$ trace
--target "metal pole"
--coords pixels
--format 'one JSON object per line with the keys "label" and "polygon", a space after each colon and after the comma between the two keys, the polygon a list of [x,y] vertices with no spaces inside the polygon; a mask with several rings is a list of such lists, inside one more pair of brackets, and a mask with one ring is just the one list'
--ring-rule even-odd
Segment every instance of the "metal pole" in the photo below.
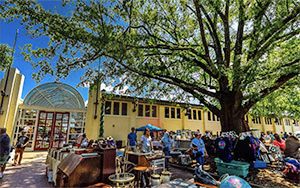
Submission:
{"label": "metal pole", "polygon": [[96,101],[94,102],[95,108],[94,115],[94,119],[97,119],[98,109],[99,99],[98,94],[99,96],[100,84],[99,86],[100,80],[100,61],[99,59],[98,69],[97,84],[96,90],[97,88],[96,95]]}
{"label": "metal pole", "polygon": [[11,62],[8,67],[6,75],[5,84],[3,90],[1,92],[1,96],[2,96],[1,100],[0,109],[0,115],[4,114],[3,113],[3,107],[4,101],[4,97],[8,95],[6,93],[7,87],[9,76],[9,72],[10,74],[11,67],[13,64],[14,55],[17,39],[19,30],[17,28],[14,41],[13,48],[11,56],[12,58]]}
{"label": "metal pole", "polygon": [[[100,120],[99,136],[99,138],[103,138],[104,136],[104,121],[105,105],[105,99],[103,95],[103,93],[101,93],[101,105]],[[96,88],[100,90],[98,91],[101,92],[101,87],[100,82],[101,78],[100,73],[100,67],[101,63],[100,65],[101,62],[99,62],[99,66],[98,77],[97,83],[99,87],[100,88]]]}
{"label": "metal pole", "polygon": [[99,138],[103,138],[104,134],[104,118],[105,106],[105,102],[106,101],[102,100],[101,107],[100,123]]}

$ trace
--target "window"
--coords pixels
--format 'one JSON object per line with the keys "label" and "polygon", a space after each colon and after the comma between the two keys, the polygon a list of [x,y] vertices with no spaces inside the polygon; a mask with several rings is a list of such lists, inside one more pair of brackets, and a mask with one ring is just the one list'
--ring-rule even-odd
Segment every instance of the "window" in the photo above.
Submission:
{"label": "window", "polygon": [[261,120],[260,117],[255,117],[257,118],[253,118],[252,121],[254,124],[261,124]]}
{"label": "window", "polygon": [[106,101],[105,104],[105,114],[111,114],[111,102],[110,101]]}
{"label": "window", "polygon": [[285,119],[285,125],[290,125],[290,121],[287,119]]}
{"label": "window", "polygon": [[143,116],[143,106],[144,105],[140,104],[138,106],[138,116]]}
{"label": "window", "polygon": [[165,107],[165,118],[169,118],[169,107]]}
{"label": "window", "polygon": [[193,119],[196,120],[197,118],[197,111],[195,110],[193,110]]}
{"label": "window", "polygon": [[281,125],[281,120],[279,118],[275,118],[275,124],[277,125]]}
{"label": "window", "polygon": [[120,103],[118,102],[114,102],[113,109],[113,115],[119,115],[120,114],[119,110],[120,111],[119,107],[120,109]]}
{"label": "window", "polygon": [[127,103],[122,103],[122,115],[127,116]]}
{"label": "window", "polygon": [[191,115],[192,111],[191,109],[187,109],[186,112],[186,114],[184,115],[188,116],[188,119],[192,119],[192,113]]}
{"label": "window", "polygon": [[175,118],[175,108],[171,108],[171,118]]}
{"label": "window", "polygon": [[181,112],[180,108],[178,108],[176,109],[176,113],[177,117],[176,115],[177,119],[179,119],[181,118],[181,114],[180,110]]}
{"label": "window", "polygon": [[145,115],[146,117],[150,117],[150,105],[145,105]]}
{"label": "window", "polygon": [[217,121],[220,121],[220,117],[217,116]]}
{"label": "window", "polygon": [[212,116],[214,122],[215,120],[215,116],[212,112]]}
{"label": "window", "polygon": [[157,106],[152,106],[152,117],[157,117]]}
{"label": "window", "polygon": [[272,121],[271,118],[265,118],[265,123],[270,125],[271,123],[272,125]]}
{"label": "window", "polygon": [[211,114],[208,110],[208,120],[211,121]]}
{"label": "window", "polygon": [[259,120],[257,120],[260,125],[261,123],[261,118],[260,117],[256,118]]}
{"label": "window", "polygon": [[201,120],[202,119],[201,114],[201,110],[198,110],[198,120]]}

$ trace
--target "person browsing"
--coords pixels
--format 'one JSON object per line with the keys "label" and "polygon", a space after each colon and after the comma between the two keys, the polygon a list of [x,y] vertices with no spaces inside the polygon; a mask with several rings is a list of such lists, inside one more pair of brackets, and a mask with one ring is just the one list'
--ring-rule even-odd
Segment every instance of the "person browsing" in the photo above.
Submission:
{"label": "person browsing", "polygon": [[144,133],[141,138],[142,152],[145,153],[150,153],[152,150],[152,139],[150,135],[150,131],[147,127],[144,132]]}
{"label": "person browsing", "polygon": [[192,148],[192,152],[193,156],[200,165],[203,165],[204,163],[204,156],[207,155],[206,152],[205,148],[205,144],[203,140],[201,138],[201,134],[199,132],[195,132],[194,134],[195,136],[192,140],[190,146]]}
{"label": "person browsing", "polygon": [[24,131],[21,132],[21,136],[19,136],[17,140],[15,153],[14,161],[13,165],[15,166],[16,165],[21,165],[21,163],[24,151],[26,147],[29,142],[29,138],[26,136],[26,132]]}
{"label": "person browsing", "polygon": [[136,150],[137,141],[137,137],[136,132],[134,127],[131,128],[131,133],[129,133],[127,139],[128,137],[128,140],[129,150],[135,152]]}
{"label": "person browsing", "polygon": [[6,167],[6,163],[7,163],[9,159],[10,147],[10,139],[8,135],[6,133],[6,129],[4,128],[0,128],[0,178],[1,180],[3,178],[3,174]]}

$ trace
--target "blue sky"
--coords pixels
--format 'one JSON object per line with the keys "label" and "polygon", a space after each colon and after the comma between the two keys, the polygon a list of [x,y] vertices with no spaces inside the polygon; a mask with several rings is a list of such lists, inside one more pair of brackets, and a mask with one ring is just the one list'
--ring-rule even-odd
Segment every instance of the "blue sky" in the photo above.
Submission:
{"label": "blue sky", "polygon": [[[36,81],[32,79],[32,75],[36,70],[33,69],[30,63],[24,61],[23,57],[21,54],[21,48],[26,44],[31,43],[33,46],[33,48],[44,47],[46,46],[48,41],[47,37],[39,38],[36,39],[27,34],[25,27],[22,26],[19,21],[10,22],[10,23],[0,20],[0,44],[7,44],[12,47],[13,45],[16,29],[19,29],[19,31],[16,49],[14,56],[13,66],[20,70],[20,71],[25,77],[24,85],[23,89],[22,98],[24,98],[29,92],[32,89],[38,85],[48,82],[53,82],[57,78],[50,76],[46,76],[40,83],[36,83]],[[67,13],[65,8],[61,8],[61,1],[49,0],[43,1],[41,1],[42,6],[47,9],[56,11],[63,14],[70,13],[71,9],[67,9]],[[60,79],[61,82],[66,83],[74,87],[80,82],[80,76],[83,75],[83,69],[78,71],[74,71],[65,79]],[[87,100],[88,96],[88,89],[86,88],[79,87],[75,89],[77,89],[81,94],[85,101]],[[0,78],[3,78],[4,73],[0,71]]]}

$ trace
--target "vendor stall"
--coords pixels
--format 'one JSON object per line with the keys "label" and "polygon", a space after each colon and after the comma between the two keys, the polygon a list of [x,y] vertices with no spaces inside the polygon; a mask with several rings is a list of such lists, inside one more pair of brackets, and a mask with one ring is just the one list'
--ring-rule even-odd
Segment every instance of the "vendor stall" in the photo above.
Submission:
{"label": "vendor stall", "polygon": [[95,144],[93,148],[85,149],[77,149],[68,147],[61,149],[51,149],[49,150],[46,162],[47,164],[47,174],[49,182],[53,182],[55,186],[64,187],[72,187],[89,186],[98,183],[110,183],[108,178],[110,175],[115,173],[115,165],[116,151],[115,144],[111,144],[102,140]]}
{"label": "vendor stall", "polygon": [[165,159],[162,152],[149,153],[133,152],[127,152],[128,156],[128,160],[133,163],[137,165],[137,166],[152,167],[152,166],[159,167],[163,169],[165,168]]}

